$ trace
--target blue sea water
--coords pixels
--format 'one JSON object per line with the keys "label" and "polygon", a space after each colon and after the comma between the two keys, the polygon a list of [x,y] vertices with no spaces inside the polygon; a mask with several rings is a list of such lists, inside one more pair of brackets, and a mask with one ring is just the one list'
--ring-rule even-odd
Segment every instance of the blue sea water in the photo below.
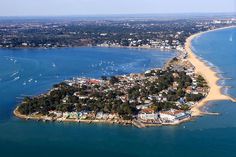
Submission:
{"label": "blue sea water", "polygon": [[[0,155],[5,157],[12,156],[26,157],[31,156],[39,157],[50,156],[56,156],[60,157],[65,156],[119,156],[140,157],[147,156],[170,157],[180,157],[184,156],[195,157],[203,156],[212,157],[236,157],[236,104],[226,101],[208,103],[207,109],[211,111],[220,112],[221,116],[205,116],[177,126],[155,127],[140,129],[134,127],[117,125],[97,124],[53,123],[48,123],[29,121],[22,121],[12,116],[12,112],[18,101],[17,97],[24,95],[34,95],[44,92],[51,87],[51,85],[62,80],[75,76],[97,77],[108,74],[124,74],[132,72],[141,72],[153,67],[160,67],[168,58],[173,57],[176,53],[165,53],[152,50],[144,50],[89,48],[82,48],[80,49],[30,50],[0,50],[0,94]],[[225,80],[224,84],[228,86],[236,87],[236,66],[235,57],[236,49],[234,41],[236,40],[236,29],[228,29],[226,30],[216,31],[205,34],[199,37],[193,41],[193,46],[197,54],[214,64],[221,71],[223,76],[233,78],[232,80]],[[227,93],[235,96],[236,92],[235,88],[230,88]]]}
{"label": "blue sea water", "polygon": [[89,77],[98,78],[104,75],[105,76],[120,75],[136,72],[143,72],[148,69],[156,67],[160,67],[169,59],[177,54],[174,52],[160,52],[153,50],[124,49],[98,48],[68,48],[63,49],[16,49],[6,50],[0,49],[0,120],[8,120],[12,114],[12,110],[24,95],[36,95],[45,92],[52,87],[53,84],[58,83],[66,79],[70,79],[73,77]]}
{"label": "blue sea water", "polygon": [[[235,88],[236,86],[235,82],[236,76],[236,28],[231,28],[229,29],[219,30],[212,32],[204,34],[202,36],[195,38],[192,43],[193,48],[199,56],[215,66],[217,71],[218,71],[223,78],[229,79],[231,79],[226,81],[224,80],[223,80],[218,83]],[[229,90],[225,92],[236,97],[236,90]]]}

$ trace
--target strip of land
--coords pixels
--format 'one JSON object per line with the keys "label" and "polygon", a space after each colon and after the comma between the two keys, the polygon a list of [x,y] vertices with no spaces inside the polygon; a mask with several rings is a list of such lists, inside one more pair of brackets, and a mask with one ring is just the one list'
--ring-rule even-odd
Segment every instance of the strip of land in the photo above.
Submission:
{"label": "strip of land", "polygon": [[[202,32],[195,34],[187,38],[185,45],[185,49],[188,54],[188,55],[187,59],[192,63],[195,68],[195,72],[203,76],[207,82],[209,87],[209,92],[207,96],[195,105],[194,106],[191,110],[192,112],[192,116],[199,116],[203,114],[205,113],[201,110],[203,106],[207,104],[210,100],[211,101],[230,100],[234,102],[236,102],[235,99],[229,96],[222,93],[222,86],[219,85],[218,82],[221,78],[218,75],[216,71],[215,71],[208,65],[196,55],[191,48],[191,43],[193,39],[203,34],[215,30],[209,30],[211,31]],[[222,29],[227,29],[225,28],[219,28]],[[215,29],[218,30],[220,29]]]}
{"label": "strip of land", "polygon": [[[46,93],[32,98],[26,97],[22,103],[15,109],[14,114],[18,117],[24,119],[40,120],[45,121],[74,122],[95,123],[128,124],[132,124],[140,128],[147,126],[174,125],[190,120],[192,116],[200,116],[207,113],[202,111],[202,107],[210,101],[229,100],[235,102],[235,99],[222,93],[222,87],[217,83],[221,79],[215,70],[197,56],[191,49],[191,43],[194,38],[206,32],[201,32],[191,36],[186,40],[185,47],[178,56],[172,59],[161,69],[153,69],[149,70],[144,73],[119,76],[113,76],[109,78],[96,79],[82,78],[75,78],[72,80],[66,80],[60,84],[54,85],[53,89]],[[113,108],[109,107],[111,103]]]}

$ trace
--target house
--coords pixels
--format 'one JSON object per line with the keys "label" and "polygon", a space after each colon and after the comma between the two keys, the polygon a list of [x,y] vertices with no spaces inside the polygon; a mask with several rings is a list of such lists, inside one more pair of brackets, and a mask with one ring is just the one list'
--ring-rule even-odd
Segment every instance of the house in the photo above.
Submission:
{"label": "house", "polygon": [[101,81],[96,79],[90,79],[86,81],[88,82],[86,83],[93,84],[98,84],[96,85],[100,84]]}
{"label": "house", "polygon": [[68,118],[70,113],[68,112],[64,112],[62,117],[63,119],[67,119]]}
{"label": "house", "polygon": [[180,98],[178,102],[182,103],[180,104],[185,104],[186,103],[184,98]]}
{"label": "house", "polygon": [[140,110],[141,109],[145,109],[149,107],[150,106],[152,105],[150,104],[141,104],[143,105],[138,105],[137,104],[136,109]]}
{"label": "house", "polygon": [[151,101],[147,99],[146,100],[145,98],[144,103],[147,104],[151,103]]}
{"label": "house", "polygon": [[193,91],[192,87],[190,86],[188,86],[185,91],[186,91],[187,94],[191,94]]}
{"label": "house", "polygon": [[150,108],[145,108],[147,109],[143,109],[139,112],[138,117],[140,119],[145,121],[150,120],[157,120],[158,118],[158,113],[154,111],[154,110]]}
{"label": "house", "polygon": [[65,96],[62,100],[63,103],[67,103],[68,99],[69,101],[69,96],[67,94],[66,97]]}
{"label": "house", "polygon": [[177,122],[184,119],[189,118],[191,115],[182,110],[170,109],[172,110],[164,111],[160,112],[159,114],[162,121],[167,122]]}
{"label": "house", "polygon": [[80,93],[79,92],[75,92],[74,95],[75,96],[76,96],[80,99],[88,99],[89,97],[84,95],[80,95]]}
{"label": "house", "polygon": [[101,112],[98,112],[96,115],[96,119],[108,119],[109,118],[109,114]]}
{"label": "house", "polygon": [[70,112],[69,115],[69,117],[67,118],[72,119],[78,119],[78,113],[76,112]]}
{"label": "house", "polygon": [[190,107],[194,105],[196,103],[192,102],[187,102],[186,105],[188,105]]}
{"label": "house", "polygon": [[176,81],[172,83],[174,84],[172,85],[173,87],[173,89],[177,90],[177,89],[179,85]]}
{"label": "house", "polygon": [[179,78],[179,74],[178,73],[174,73],[172,74],[174,78]]}
{"label": "house", "polygon": [[84,110],[85,111],[81,111],[76,114],[78,114],[78,118],[81,119],[86,119],[88,114],[90,113],[88,112]]}
{"label": "house", "polygon": [[63,113],[59,111],[49,111],[49,114],[51,114],[55,116],[57,118],[59,118],[63,116]]}
{"label": "house", "polygon": [[196,92],[201,93],[204,95],[206,95],[208,92],[208,88],[206,87],[197,87],[196,90]]}

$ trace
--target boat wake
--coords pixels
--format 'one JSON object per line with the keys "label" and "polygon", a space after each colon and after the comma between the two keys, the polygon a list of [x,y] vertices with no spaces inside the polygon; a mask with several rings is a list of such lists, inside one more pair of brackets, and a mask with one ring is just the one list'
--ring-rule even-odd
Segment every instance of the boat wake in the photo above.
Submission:
{"label": "boat wake", "polygon": [[13,77],[17,75],[18,73],[19,75],[19,71],[15,72],[9,77]]}
{"label": "boat wake", "polygon": [[231,34],[229,38],[229,41],[232,42],[233,42],[233,34]]}
{"label": "boat wake", "polygon": [[17,63],[17,59],[14,58],[9,56],[6,56],[5,58],[10,61],[14,63],[15,65]]}

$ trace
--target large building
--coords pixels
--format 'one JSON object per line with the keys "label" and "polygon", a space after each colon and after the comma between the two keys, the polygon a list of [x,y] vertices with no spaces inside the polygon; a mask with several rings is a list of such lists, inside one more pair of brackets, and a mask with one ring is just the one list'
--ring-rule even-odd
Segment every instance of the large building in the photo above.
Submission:
{"label": "large building", "polygon": [[162,121],[167,122],[177,122],[179,121],[190,117],[190,114],[189,114],[182,110],[178,110],[172,109],[171,110],[165,111],[160,112],[159,115]]}
{"label": "large building", "polygon": [[158,118],[158,113],[154,111],[154,110],[150,108],[145,108],[147,109],[143,109],[139,112],[138,117],[139,119],[147,121],[148,120],[157,120]]}

